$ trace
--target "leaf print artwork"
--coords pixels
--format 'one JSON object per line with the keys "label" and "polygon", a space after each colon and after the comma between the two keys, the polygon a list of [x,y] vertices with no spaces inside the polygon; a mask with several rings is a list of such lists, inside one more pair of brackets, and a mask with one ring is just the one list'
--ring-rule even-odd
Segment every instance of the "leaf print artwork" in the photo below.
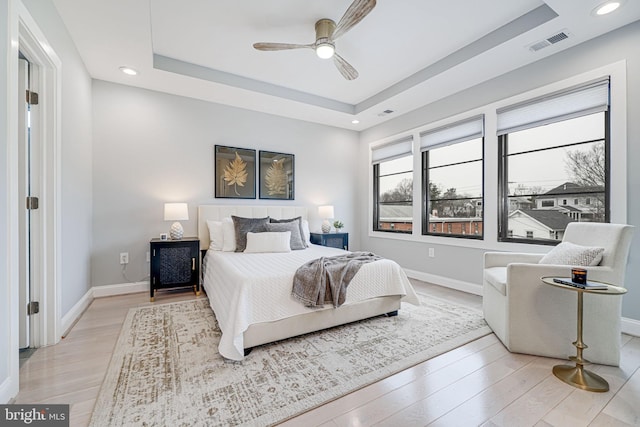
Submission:
{"label": "leaf print artwork", "polygon": [[269,168],[266,173],[265,180],[266,185],[269,195],[282,195],[286,194],[287,180],[287,176],[286,172],[284,168],[284,158],[279,160],[274,160]]}
{"label": "leaf print artwork", "polygon": [[234,186],[234,190],[236,195],[240,195],[237,188],[238,186],[243,187],[247,181],[248,175],[246,168],[246,163],[240,157],[236,151],[235,153],[235,158],[233,162],[228,163],[224,170],[224,179],[228,186]]}

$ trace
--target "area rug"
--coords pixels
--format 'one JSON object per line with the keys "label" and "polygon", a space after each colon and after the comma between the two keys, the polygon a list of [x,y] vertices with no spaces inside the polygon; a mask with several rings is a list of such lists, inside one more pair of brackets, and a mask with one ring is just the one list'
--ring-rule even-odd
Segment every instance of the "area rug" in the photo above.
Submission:
{"label": "area rug", "polygon": [[420,295],[422,306],[404,304],[396,317],[382,316],[255,348],[242,362],[227,361],[216,352],[221,332],[206,298],[182,302],[131,309],[125,321],[96,403],[90,426],[199,426],[236,425],[263,426],[275,424],[323,404],[490,333],[480,311],[428,296]]}

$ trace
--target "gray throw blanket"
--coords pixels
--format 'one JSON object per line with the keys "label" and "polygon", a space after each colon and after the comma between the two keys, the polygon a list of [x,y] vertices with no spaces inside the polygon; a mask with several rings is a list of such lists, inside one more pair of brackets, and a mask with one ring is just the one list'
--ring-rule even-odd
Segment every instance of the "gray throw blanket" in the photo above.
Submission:
{"label": "gray throw blanket", "polygon": [[344,303],[348,285],[363,264],[382,259],[381,257],[369,252],[353,252],[347,254],[330,257],[323,257],[310,261],[298,268],[294,276],[292,296],[299,301],[309,307],[321,307],[326,303],[332,303],[336,308]]}

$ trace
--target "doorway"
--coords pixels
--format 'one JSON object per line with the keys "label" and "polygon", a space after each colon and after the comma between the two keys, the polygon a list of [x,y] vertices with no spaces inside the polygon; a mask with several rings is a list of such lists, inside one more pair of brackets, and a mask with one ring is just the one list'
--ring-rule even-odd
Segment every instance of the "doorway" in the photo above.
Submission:
{"label": "doorway", "polygon": [[40,236],[38,226],[40,222],[38,216],[40,169],[39,157],[41,150],[39,145],[38,76],[38,67],[27,58],[23,52],[19,52],[18,69],[18,144],[19,248],[19,338],[20,362],[30,355],[34,346],[33,337],[39,311],[38,302],[33,299],[33,290],[39,286],[37,280],[40,267],[34,261],[38,259],[37,252]]}
{"label": "doorway", "polygon": [[[25,153],[14,170],[14,187],[24,194],[16,194],[17,206],[13,207],[18,218],[18,273],[17,293],[26,301],[37,302],[38,306],[31,304],[28,326],[23,313],[17,313],[12,333],[17,335],[18,348],[26,344],[33,349],[57,343],[61,335],[61,295],[60,238],[61,234],[60,185],[61,161],[61,96],[62,90],[61,61],[40,29],[26,9],[18,2],[17,50],[15,59],[18,71],[13,84],[18,94],[14,105],[17,110],[13,123],[15,127],[16,145],[20,139],[29,140],[29,161],[27,162],[26,142],[22,143]],[[26,87],[18,91],[21,79],[25,80],[31,93],[27,100]],[[30,201],[31,208],[27,213],[27,197],[38,196],[38,201]],[[22,322],[27,333],[26,342],[20,331]],[[21,148],[17,145],[15,151],[19,158]],[[27,304],[20,304],[21,310],[26,310]],[[20,220],[24,225],[20,230]],[[20,113],[24,119],[18,119]]]}

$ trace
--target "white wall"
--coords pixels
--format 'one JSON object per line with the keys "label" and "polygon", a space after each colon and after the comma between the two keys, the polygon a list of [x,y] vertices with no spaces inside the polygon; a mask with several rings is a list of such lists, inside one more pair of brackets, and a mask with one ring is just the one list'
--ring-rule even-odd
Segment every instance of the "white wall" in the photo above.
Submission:
{"label": "white wall", "polygon": [[60,315],[65,315],[90,287],[90,266],[92,211],[92,152],[91,79],[56,9],[51,1],[35,0],[23,0],[23,2],[62,62],[62,114],[60,165],[61,170],[60,183],[61,229],[60,242],[61,252],[56,255],[60,258],[61,276],[61,300]]}
{"label": "white wall", "polygon": [[[628,294],[623,298],[623,317],[640,320],[640,287],[636,286],[636,278],[640,273],[640,200],[637,196],[640,192],[640,169],[636,167],[640,161],[640,98],[640,22],[636,22],[623,28],[555,55],[411,112],[361,133],[359,187],[367,188],[371,168],[368,162],[368,145],[373,142],[507,98],[546,85],[554,83],[621,60],[627,60],[627,222],[637,227],[632,244],[627,273]],[[384,239],[368,236],[371,219],[361,225],[361,247],[395,259],[405,268],[465,282],[480,284],[482,276],[482,258],[485,248],[468,248],[443,244],[434,239],[434,243]],[[368,194],[364,192],[360,196],[359,215],[366,219],[369,206]],[[427,247],[435,247],[436,258],[427,258]],[[486,218],[487,226],[495,227],[495,218]]]}
{"label": "white wall", "polygon": [[[197,205],[208,203],[226,204],[301,205],[308,206],[312,229],[320,226],[316,205],[334,204],[336,217],[344,222],[353,244],[358,243],[355,211],[358,192],[355,162],[359,147],[356,132],[279,117],[192,99],[95,80],[93,87],[94,160],[93,187],[94,211],[92,263],[92,284],[99,285],[136,282],[147,278],[149,273],[146,255],[150,239],[169,229],[170,223],[163,221],[163,203],[175,201],[188,202],[190,220],[182,222],[186,236],[196,235]],[[213,199],[214,183],[213,157],[215,144],[295,154],[295,201]],[[130,262],[123,276],[119,260],[119,252],[129,252]]]}

